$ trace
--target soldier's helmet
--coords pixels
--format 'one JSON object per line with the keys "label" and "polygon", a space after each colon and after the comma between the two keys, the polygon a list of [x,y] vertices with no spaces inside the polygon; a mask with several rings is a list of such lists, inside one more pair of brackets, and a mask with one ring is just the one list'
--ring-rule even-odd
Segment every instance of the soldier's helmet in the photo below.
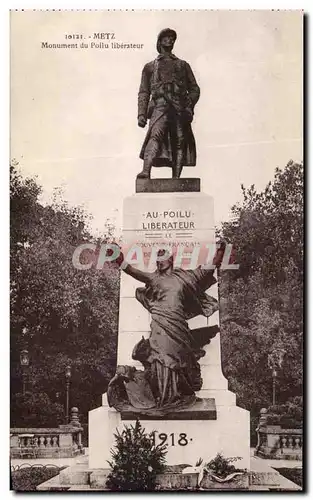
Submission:
{"label": "soldier's helmet", "polygon": [[177,37],[177,32],[176,34],[175,30],[169,28],[165,28],[167,29],[164,29],[159,33],[156,46],[158,53],[161,53],[161,47],[160,43],[162,38],[165,36],[171,35],[174,37],[174,41],[176,41]]}

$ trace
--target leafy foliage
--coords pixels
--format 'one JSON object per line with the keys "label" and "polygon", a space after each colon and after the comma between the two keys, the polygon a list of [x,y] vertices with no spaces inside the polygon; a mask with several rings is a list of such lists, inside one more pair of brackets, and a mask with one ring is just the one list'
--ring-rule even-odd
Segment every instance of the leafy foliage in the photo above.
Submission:
{"label": "leafy foliage", "polygon": [[[60,468],[55,466],[51,467],[41,466],[32,466],[30,467],[25,467],[21,469],[12,471],[11,474],[12,489],[15,491],[36,491],[36,487],[44,482],[45,482],[59,474],[65,467]],[[64,491],[68,490],[68,487],[64,487]]]}
{"label": "leafy foliage", "polygon": [[302,397],[296,397],[284,404],[276,405],[272,405],[268,408],[267,415],[267,424],[274,425],[280,425],[285,428],[301,428],[303,424],[303,404]]}
{"label": "leafy foliage", "polygon": [[274,182],[269,182],[264,191],[258,193],[253,184],[248,190],[242,185],[243,203],[235,205],[232,209],[232,220],[223,224],[222,231],[223,237],[234,245],[240,265],[240,278],[250,277],[258,272],[262,272],[262,283],[271,285],[283,282],[286,277],[286,267],[290,266],[302,275],[303,257],[303,165],[290,161],[283,171],[277,167]]}
{"label": "leafy foliage", "polygon": [[14,427],[18,427],[21,422],[21,415],[23,420],[23,427],[56,427],[60,424],[64,424],[65,414],[63,405],[51,401],[49,397],[46,393],[26,393],[25,395],[18,393],[12,396],[11,405],[11,425]]}
{"label": "leafy foliage", "polygon": [[277,373],[277,398],[280,403],[302,394],[303,289],[303,165],[290,161],[284,170],[276,169],[275,180],[267,185],[263,192],[258,193],[252,185],[250,189],[243,188],[243,203],[233,207],[231,221],[223,224],[220,235],[224,240],[233,244],[235,248],[237,261],[240,266],[238,271],[222,271],[220,276],[222,360],[225,374],[229,381],[230,387],[237,395],[238,404],[251,411],[252,430],[254,438],[258,414],[262,407],[270,405],[272,396],[272,373],[268,365],[268,355],[276,348],[283,348],[285,352],[282,367]]}
{"label": "leafy foliage", "polygon": [[[117,312],[119,285],[119,274],[116,267],[108,266],[98,270],[93,264],[90,270],[79,270],[74,267],[72,261],[73,252],[79,244],[88,242],[99,245],[110,240],[112,236],[110,230],[98,241],[94,240],[88,230],[88,218],[80,208],[70,208],[57,193],[52,204],[43,206],[38,199],[41,190],[34,179],[23,179],[16,164],[11,164],[11,171],[11,377],[12,393],[20,392],[22,381],[19,363],[20,350],[29,349],[30,359],[28,390],[34,393],[45,392],[52,402],[65,404],[65,369],[68,363],[72,363],[72,373],[70,393],[70,406],[78,406],[83,421],[87,421],[87,412],[100,404],[100,399],[114,373],[116,356]],[[83,254],[84,262],[91,256]]]}
{"label": "leafy foliage", "polygon": [[242,457],[232,457],[226,458],[220,453],[218,453],[215,458],[211,460],[207,465],[206,463],[206,468],[212,472],[217,476],[221,478],[225,478],[230,474],[243,470],[236,468],[232,463],[240,459]]}
{"label": "leafy foliage", "polygon": [[156,484],[156,476],[164,470],[165,466],[165,458],[167,451],[167,445],[162,445],[155,446],[153,437],[153,433],[147,434],[141,425],[138,419],[135,425],[126,426],[122,432],[117,431],[115,435],[116,443],[115,449],[111,450],[113,460],[109,463],[111,470],[107,483],[107,487],[111,490],[116,491],[154,491]]}

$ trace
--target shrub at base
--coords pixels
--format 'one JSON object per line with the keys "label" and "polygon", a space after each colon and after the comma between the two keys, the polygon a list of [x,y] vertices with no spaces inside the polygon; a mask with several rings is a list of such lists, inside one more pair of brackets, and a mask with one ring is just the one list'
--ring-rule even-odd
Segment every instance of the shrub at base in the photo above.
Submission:
{"label": "shrub at base", "polygon": [[115,448],[111,450],[112,460],[109,464],[111,469],[106,485],[111,491],[151,491],[155,489],[157,475],[164,471],[166,460],[167,446],[155,446],[153,433],[147,434],[141,425],[138,419],[135,425],[126,426],[122,432],[117,431],[115,435],[116,443]]}

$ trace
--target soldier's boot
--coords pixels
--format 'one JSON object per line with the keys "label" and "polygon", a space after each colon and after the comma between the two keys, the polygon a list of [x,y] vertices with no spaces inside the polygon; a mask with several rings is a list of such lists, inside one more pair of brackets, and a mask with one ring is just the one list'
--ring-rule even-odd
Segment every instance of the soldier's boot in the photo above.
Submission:
{"label": "soldier's boot", "polygon": [[175,179],[179,179],[182,171],[183,167],[182,165],[177,165],[172,168],[173,174],[173,178]]}
{"label": "soldier's boot", "polygon": [[173,167],[172,169],[173,173],[173,178],[175,179],[179,179],[183,168],[184,157],[182,147],[179,147],[177,152],[176,163]]}
{"label": "soldier's boot", "polygon": [[150,162],[146,162],[145,160],[143,167],[143,170],[137,175],[137,179],[150,179],[151,172],[151,168],[152,166]]}

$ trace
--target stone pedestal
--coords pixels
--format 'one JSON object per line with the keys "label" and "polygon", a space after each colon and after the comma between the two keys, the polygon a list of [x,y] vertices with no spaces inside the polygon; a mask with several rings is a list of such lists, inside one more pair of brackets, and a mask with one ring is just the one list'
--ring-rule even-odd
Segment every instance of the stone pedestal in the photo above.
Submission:
{"label": "stone pedestal", "polygon": [[[213,198],[200,192],[142,192],[126,198],[124,202],[123,231],[123,249],[126,260],[141,269],[153,271],[155,266],[157,247],[164,245],[172,249],[174,257],[174,266],[186,269],[194,269],[200,265],[209,264],[215,252],[215,238],[213,204]],[[194,465],[201,456],[204,460],[211,460],[219,451],[226,456],[242,456],[241,467],[249,468],[250,460],[250,433],[249,412],[236,406],[236,395],[228,390],[228,383],[222,372],[220,345],[220,333],[204,349],[206,353],[200,360],[203,385],[197,397],[214,400],[216,410],[216,419],[181,420],[140,420],[147,431],[156,431],[158,435],[163,433],[167,435],[168,450],[167,459],[168,464],[178,464],[185,463]],[[150,315],[135,298],[135,290],[141,284],[123,272],[121,278],[117,365],[133,365],[140,369],[142,364],[131,359],[132,348],[143,336],[147,338],[150,333]],[[89,412],[89,468],[106,468],[110,455],[110,449],[114,443],[114,433],[116,428],[123,429],[123,424],[135,421],[123,421],[121,414],[107,406],[106,395],[103,395],[103,406]],[[219,324],[219,311],[209,317],[199,316],[189,320],[190,328],[197,328]],[[218,299],[218,288],[216,283],[206,292]]]}
{"label": "stone pedestal", "polygon": [[[160,434],[167,434],[168,453],[166,458],[169,465],[183,464],[194,465],[201,456],[206,462],[213,458],[218,452],[222,452],[226,457],[237,456],[243,457],[239,466],[250,469],[249,422],[249,412],[235,406],[224,406],[218,411],[216,420],[140,420],[147,432],[156,431],[156,443],[160,442]],[[117,428],[121,431],[125,424],[135,424],[135,420],[122,420],[120,413],[104,404],[103,406],[89,412],[89,469],[108,468],[108,460],[111,460],[110,450],[114,445],[114,434]]]}
{"label": "stone pedestal", "polygon": [[170,179],[162,178],[160,179],[136,179],[136,193],[142,193],[179,192],[200,192],[200,178],[190,178]]}

